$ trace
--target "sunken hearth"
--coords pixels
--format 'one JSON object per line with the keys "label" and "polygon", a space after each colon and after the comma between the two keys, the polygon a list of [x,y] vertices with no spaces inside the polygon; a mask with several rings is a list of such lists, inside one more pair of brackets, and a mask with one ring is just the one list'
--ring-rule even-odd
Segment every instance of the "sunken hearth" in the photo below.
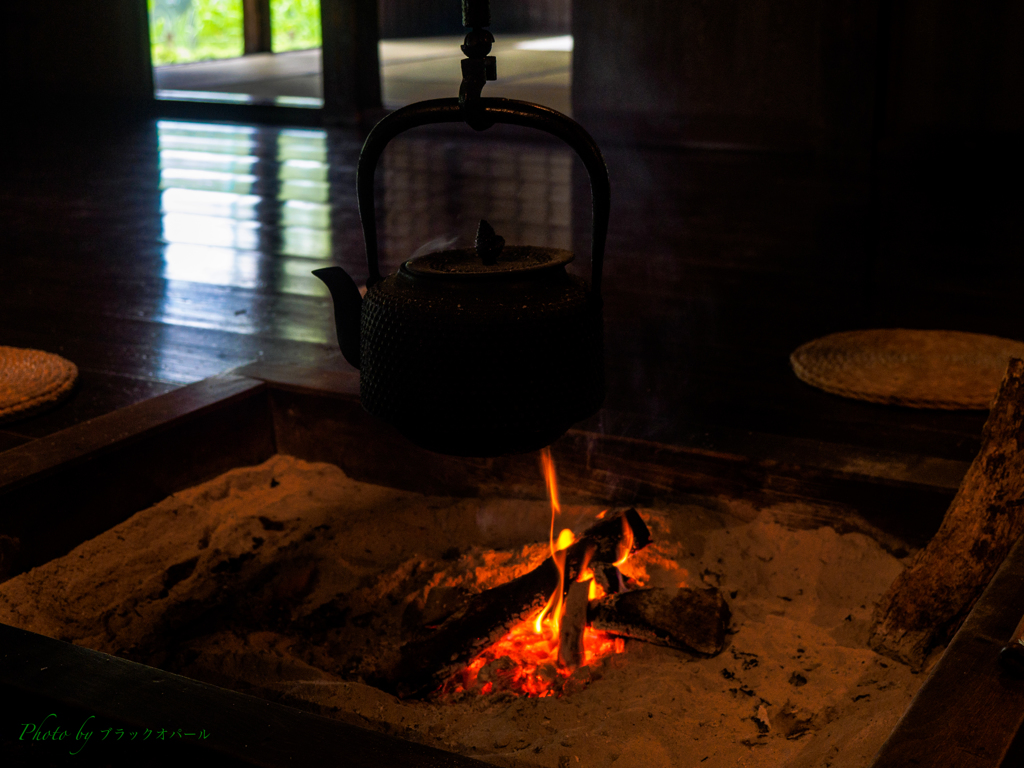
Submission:
{"label": "sunken hearth", "polygon": [[793,510],[708,498],[688,503],[661,503],[631,510],[526,498],[430,496],[352,480],[335,466],[278,455],[257,466],[241,468],[172,496],[58,558],[0,585],[1,622],[423,743],[506,766],[851,766],[868,764],[915,693],[922,677],[866,647],[872,609],[904,565],[877,542],[861,533],[838,533],[830,527],[796,531],[783,524]]}

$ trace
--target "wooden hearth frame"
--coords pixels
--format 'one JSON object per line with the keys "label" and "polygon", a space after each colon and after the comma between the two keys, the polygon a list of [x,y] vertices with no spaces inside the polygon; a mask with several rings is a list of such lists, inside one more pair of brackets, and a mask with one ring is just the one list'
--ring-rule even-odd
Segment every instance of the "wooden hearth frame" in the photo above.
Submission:
{"label": "wooden hearth frame", "polygon": [[[543,491],[534,455],[475,460],[445,457],[419,450],[360,409],[356,374],[254,363],[0,453],[0,530],[0,579],[56,558],[170,494],[209,479],[234,467],[257,464],[278,452],[338,465],[353,478],[426,493],[473,496],[492,492],[540,495]],[[933,534],[967,467],[967,463],[879,452],[811,441],[745,433],[700,434],[671,445],[606,435],[574,429],[552,447],[566,491],[610,503],[639,503],[654,497],[718,494],[747,498],[754,504],[801,501],[789,524],[867,531],[897,551],[901,541],[920,546]],[[315,765],[339,760],[350,766],[479,766],[480,762],[213,686],[0,624],[0,751],[11,747],[9,723],[24,722],[25,707],[58,707],[138,726],[178,713],[200,711],[217,739],[164,752],[160,760],[175,760],[213,750],[226,765]],[[890,739],[877,766],[887,768],[905,741],[920,755],[929,740],[976,760],[954,764],[997,768],[1024,718],[1024,683],[999,677],[993,655],[1024,611],[1024,547],[1016,547]],[[979,678],[969,689],[957,690],[957,673],[969,657]],[[952,725],[933,724],[934,740],[919,725],[924,715],[951,718]],[[976,709],[984,719],[979,726],[962,714]],[[958,708],[938,707],[939,698],[958,702]],[[139,760],[140,753],[124,753],[129,762]],[[960,733],[955,744],[941,734]],[[147,751],[148,764],[163,764]],[[966,739],[986,740],[973,749]]]}

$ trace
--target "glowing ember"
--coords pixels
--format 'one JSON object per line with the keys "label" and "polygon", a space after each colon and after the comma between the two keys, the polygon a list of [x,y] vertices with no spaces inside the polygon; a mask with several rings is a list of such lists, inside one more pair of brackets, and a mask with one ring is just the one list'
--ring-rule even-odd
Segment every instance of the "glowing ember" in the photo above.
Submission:
{"label": "glowing ember", "polygon": [[[441,690],[442,696],[472,691],[485,695],[498,691],[509,691],[519,695],[538,697],[558,695],[573,671],[559,663],[560,621],[564,610],[563,605],[566,551],[576,540],[571,530],[565,528],[555,538],[555,523],[560,510],[554,464],[548,449],[541,451],[541,463],[552,510],[548,549],[559,573],[559,584],[544,607],[516,625],[505,635],[473,659],[465,668],[445,682]],[[586,626],[583,631],[583,666],[592,665],[611,655],[625,652],[625,640]],[[589,552],[582,565],[577,581],[583,583],[589,582],[588,601],[605,597],[605,591],[589,569]],[[628,557],[634,542],[633,531],[623,517],[623,539],[618,545],[616,566],[622,564]],[[603,519],[608,511],[604,509],[596,518]]]}
{"label": "glowing ember", "polygon": [[[565,680],[573,671],[558,665],[558,634],[551,632],[548,622],[540,635],[534,629],[535,615],[518,624],[504,636],[472,660],[467,667],[447,681],[442,688],[442,694],[454,694],[476,689],[482,682],[478,692],[483,695],[498,691],[510,691],[516,694],[531,697],[546,697],[558,695]],[[592,665],[609,656],[624,652],[625,641],[604,632],[587,627],[584,631],[584,665]]]}

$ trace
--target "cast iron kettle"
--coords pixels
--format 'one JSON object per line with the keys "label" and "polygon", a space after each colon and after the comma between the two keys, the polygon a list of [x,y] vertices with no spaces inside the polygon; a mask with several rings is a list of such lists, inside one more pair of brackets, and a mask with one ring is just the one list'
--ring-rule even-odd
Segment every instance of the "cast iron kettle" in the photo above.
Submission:
{"label": "cast iron kettle", "polygon": [[[345,270],[334,266],[314,271],[332,293],[339,346],[346,359],[360,371],[360,396],[364,409],[394,426],[416,444],[439,453],[484,457],[535,450],[550,444],[576,422],[595,413],[604,399],[603,333],[600,282],[610,203],[608,175],[601,153],[587,132],[570,118],[546,107],[509,99],[479,97],[484,81],[495,79],[494,57],[488,56],[493,38],[484,28],[489,23],[487,1],[463,0],[463,23],[473,29],[465,38],[461,97],[418,102],[389,114],[372,129],[363,146],[357,166],[357,193],[369,271],[365,298]],[[574,257],[568,250],[508,245],[481,221],[474,249],[451,250],[410,259],[393,276],[380,277],[374,203],[374,174],[381,153],[391,139],[410,128],[434,123],[463,121],[478,131],[500,122],[543,130],[563,140],[576,151],[590,174],[593,208],[591,284],[564,269]]]}

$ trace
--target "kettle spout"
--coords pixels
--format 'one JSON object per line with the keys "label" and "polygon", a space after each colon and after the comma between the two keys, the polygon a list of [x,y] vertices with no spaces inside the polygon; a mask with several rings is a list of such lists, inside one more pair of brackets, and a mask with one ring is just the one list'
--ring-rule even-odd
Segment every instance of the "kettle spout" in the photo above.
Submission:
{"label": "kettle spout", "polygon": [[334,266],[315,270],[311,273],[319,278],[329,289],[333,302],[338,343],[344,358],[356,368],[360,369],[360,322],[362,297],[354,281],[341,267]]}

